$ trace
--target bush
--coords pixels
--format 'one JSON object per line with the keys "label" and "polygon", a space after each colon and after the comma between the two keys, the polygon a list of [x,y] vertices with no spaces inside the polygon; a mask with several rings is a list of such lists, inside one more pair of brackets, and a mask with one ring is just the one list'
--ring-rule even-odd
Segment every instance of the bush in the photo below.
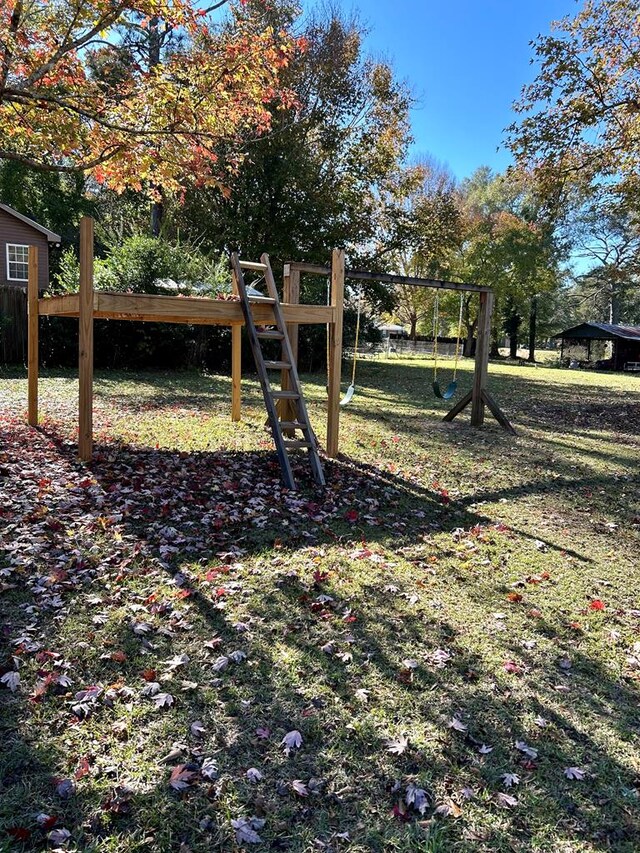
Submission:
{"label": "bush", "polygon": [[[171,244],[160,239],[136,236],[109,250],[106,257],[94,261],[94,289],[108,291],[157,294],[174,292],[161,284],[168,279],[179,283],[179,293],[209,295],[230,290],[230,274],[225,256],[213,262],[192,246]],[[180,325],[95,320],[95,367],[130,368],[174,368],[190,366],[222,366],[228,362],[229,334],[227,329],[211,326],[184,326]],[[69,330],[72,321],[50,317],[43,325],[42,348],[43,360],[49,365],[72,365],[77,361],[77,345]],[[73,249],[68,249],[61,255],[60,266],[50,293],[77,293],[79,286],[79,261]]]}

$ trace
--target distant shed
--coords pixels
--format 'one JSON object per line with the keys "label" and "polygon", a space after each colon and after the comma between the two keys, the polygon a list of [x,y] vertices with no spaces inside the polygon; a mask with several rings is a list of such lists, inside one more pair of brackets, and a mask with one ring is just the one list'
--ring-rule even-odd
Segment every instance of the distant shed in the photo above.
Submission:
{"label": "distant shed", "polygon": [[564,331],[554,337],[561,339],[563,348],[566,342],[576,342],[587,347],[587,360],[591,359],[591,342],[595,340],[602,341],[611,341],[613,345],[613,352],[611,362],[611,370],[640,370],[640,327],[588,322]]}
{"label": "distant shed", "polygon": [[49,284],[49,246],[61,243],[60,236],[5,204],[0,203],[0,286],[26,288],[28,277],[28,246],[33,245],[38,247],[39,290],[45,290]]}

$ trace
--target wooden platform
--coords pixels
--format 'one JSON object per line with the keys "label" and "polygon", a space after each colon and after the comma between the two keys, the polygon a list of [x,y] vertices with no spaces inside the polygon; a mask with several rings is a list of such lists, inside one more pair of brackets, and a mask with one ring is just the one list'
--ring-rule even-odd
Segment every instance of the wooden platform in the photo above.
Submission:
{"label": "wooden platform", "polygon": [[[101,319],[205,325],[241,326],[245,323],[239,301],[213,299],[209,298],[120,293],[92,291],[93,306],[92,315],[94,319]],[[332,306],[308,305],[282,303],[281,308],[286,322],[298,324],[322,324],[335,322],[336,309]],[[79,318],[79,293],[38,299],[38,314]],[[253,309],[256,322],[262,325],[275,325],[273,306],[268,304],[256,304]]]}

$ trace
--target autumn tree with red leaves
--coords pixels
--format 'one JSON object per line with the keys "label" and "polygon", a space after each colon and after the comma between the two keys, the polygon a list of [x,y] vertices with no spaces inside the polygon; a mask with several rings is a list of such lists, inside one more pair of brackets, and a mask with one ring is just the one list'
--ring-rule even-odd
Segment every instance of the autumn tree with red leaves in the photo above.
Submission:
{"label": "autumn tree with red leaves", "polygon": [[[208,10],[197,7],[196,0],[0,0],[0,157],[52,172],[86,172],[101,184],[119,192],[129,188],[153,193],[155,187],[174,192],[188,185],[223,184],[226,175],[239,159],[238,141],[269,130],[273,103],[291,104],[293,95],[279,85],[279,74],[299,46],[289,34],[256,26],[255,16],[238,6],[220,26],[210,17],[219,2]],[[146,38],[154,55],[145,60],[135,48],[134,32]]]}

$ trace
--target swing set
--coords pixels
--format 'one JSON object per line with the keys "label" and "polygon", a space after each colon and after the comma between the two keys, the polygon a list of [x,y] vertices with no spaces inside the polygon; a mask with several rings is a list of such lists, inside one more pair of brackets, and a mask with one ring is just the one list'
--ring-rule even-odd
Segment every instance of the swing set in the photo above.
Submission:
{"label": "swing set", "polygon": [[[345,407],[351,403],[355,395],[358,345],[361,323],[362,297],[363,283],[374,282],[390,286],[400,285],[432,288],[436,291],[434,309],[434,363],[432,389],[437,398],[447,401],[455,396],[458,389],[457,374],[462,336],[462,322],[465,293],[478,293],[479,307],[474,375],[471,389],[444,415],[443,421],[451,421],[467,407],[471,405],[471,425],[480,427],[484,422],[486,406],[502,428],[514,435],[517,433],[487,388],[491,321],[494,297],[490,287],[467,283],[404,276],[357,270],[345,270],[343,266],[335,268],[337,255],[344,265],[344,254],[338,250],[334,250],[331,267],[295,262],[284,264],[284,299],[291,304],[299,299],[301,273],[331,278],[330,304],[335,304],[339,294],[343,293],[345,279],[359,282],[356,326],[350,384],[345,394],[334,401],[337,408],[333,421],[336,434],[338,425],[337,409]],[[438,378],[439,361],[438,340],[440,330],[439,293],[442,289],[461,293],[454,359],[453,375],[451,380],[443,389]],[[327,360],[329,373],[329,386],[336,387],[337,376],[342,360],[342,330],[333,325],[328,328]],[[288,323],[288,333],[297,352],[297,325]]]}

